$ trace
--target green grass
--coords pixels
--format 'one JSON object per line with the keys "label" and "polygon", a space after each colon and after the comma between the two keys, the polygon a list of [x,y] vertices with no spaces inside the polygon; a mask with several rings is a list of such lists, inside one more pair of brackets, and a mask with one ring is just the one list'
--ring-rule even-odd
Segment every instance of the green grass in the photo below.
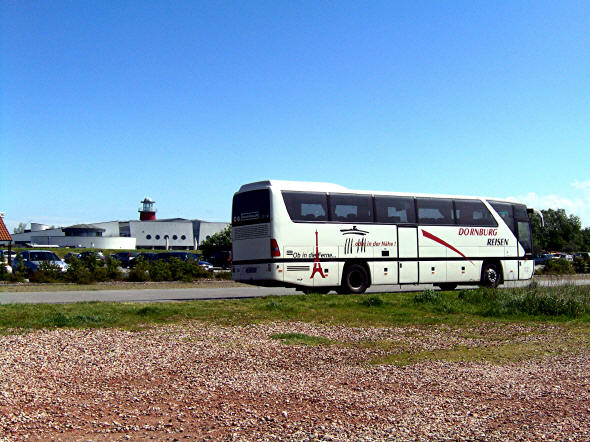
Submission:
{"label": "green grass", "polygon": [[[404,366],[426,361],[473,362],[486,362],[496,364],[502,364],[565,354],[578,353],[589,350],[590,344],[590,330],[586,324],[579,324],[573,327],[563,326],[560,331],[564,334],[540,334],[544,339],[521,342],[517,341],[494,344],[492,339],[485,345],[472,347],[458,346],[448,349],[443,349],[394,352],[381,357],[370,359],[368,363],[374,365],[391,365]],[[529,332],[528,336],[534,335],[534,332]],[[508,337],[504,337],[505,342]]]}
{"label": "green grass", "polygon": [[[559,287],[543,288],[533,285],[525,289],[497,290],[484,289],[446,292],[428,290],[420,293],[392,293],[373,295],[299,295],[245,299],[158,303],[103,303],[97,302],[65,304],[16,304],[0,305],[0,334],[14,334],[36,329],[71,328],[100,328],[111,327],[138,330],[148,327],[194,320],[222,325],[243,325],[268,322],[306,322],[329,325],[345,325],[351,327],[403,327],[395,337],[375,340],[331,339],[321,335],[321,327],[312,335],[294,332],[272,334],[268,337],[287,345],[317,347],[319,351],[331,351],[332,347],[358,349],[356,363],[363,365],[385,364],[402,366],[427,361],[509,363],[588,351],[590,347],[590,293],[587,287]],[[433,348],[430,339],[435,335],[443,347],[449,342],[461,343],[448,348]]]}
{"label": "green grass", "polygon": [[547,288],[533,287],[529,289],[495,290],[477,290],[453,292],[392,293],[376,295],[314,295],[272,296],[263,298],[160,303],[154,304],[128,303],[100,303],[96,302],[52,305],[42,304],[12,304],[0,305],[0,332],[17,329],[31,329],[61,327],[115,327],[132,328],[146,325],[178,322],[186,320],[198,320],[230,325],[277,321],[297,321],[356,326],[428,325],[442,324],[463,326],[495,321],[567,321],[590,322],[590,295],[588,287],[559,287]]}

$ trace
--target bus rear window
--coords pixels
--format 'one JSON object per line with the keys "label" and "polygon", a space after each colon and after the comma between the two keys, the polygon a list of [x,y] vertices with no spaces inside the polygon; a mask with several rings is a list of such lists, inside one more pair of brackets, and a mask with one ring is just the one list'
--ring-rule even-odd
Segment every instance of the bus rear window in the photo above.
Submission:
{"label": "bus rear window", "polygon": [[232,209],[232,225],[236,226],[240,225],[251,224],[266,222],[270,222],[270,193],[269,189],[261,189],[241,193],[234,195]]}

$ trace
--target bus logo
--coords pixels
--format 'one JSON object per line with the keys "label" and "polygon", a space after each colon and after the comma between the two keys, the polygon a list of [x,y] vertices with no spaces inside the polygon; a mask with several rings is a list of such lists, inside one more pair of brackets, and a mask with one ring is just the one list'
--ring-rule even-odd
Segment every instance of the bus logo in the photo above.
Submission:
{"label": "bus logo", "polygon": [[318,233],[316,229],[315,233],[316,239],[316,252],[314,262],[313,270],[310,279],[313,279],[316,273],[319,273],[322,278],[326,278],[325,277],[320,261],[319,256]]}
{"label": "bus logo", "polygon": [[340,230],[343,235],[357,235],[364,236],[368,234],[370,232],[366,231],[360,230],[355,226],[353,226],[352,229],[342,229]]}

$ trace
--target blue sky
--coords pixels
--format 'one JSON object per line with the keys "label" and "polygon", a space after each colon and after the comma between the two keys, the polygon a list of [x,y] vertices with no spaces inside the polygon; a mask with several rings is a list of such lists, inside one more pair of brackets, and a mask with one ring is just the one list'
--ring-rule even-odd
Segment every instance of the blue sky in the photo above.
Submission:
{"label": "blue sky", "polygon": [[180,217],[229,222],[232,194],[244,183],[268,178],[332,182],[360,189],[515,197],[539,208],[562,208],[581,217],[584,226],[590,225],[590,2],[465,2],[229,1],[191,2],[123,1],[7,1],[1,2],[0,71],[0,209],[10,230],[21,221],[61,225],[122,219],[136,219],[139,202],[147,195],[155,200],[159,218]]}

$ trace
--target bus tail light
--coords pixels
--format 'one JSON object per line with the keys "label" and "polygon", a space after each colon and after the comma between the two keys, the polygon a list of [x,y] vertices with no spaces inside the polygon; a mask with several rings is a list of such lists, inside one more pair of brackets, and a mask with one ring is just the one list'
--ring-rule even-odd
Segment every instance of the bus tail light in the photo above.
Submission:
{"label": "bus tail light", "polygon": [[270,245],[271,249],[271,257],[280,257],[280,250],[277,242],[275,239],[271,239]]}

